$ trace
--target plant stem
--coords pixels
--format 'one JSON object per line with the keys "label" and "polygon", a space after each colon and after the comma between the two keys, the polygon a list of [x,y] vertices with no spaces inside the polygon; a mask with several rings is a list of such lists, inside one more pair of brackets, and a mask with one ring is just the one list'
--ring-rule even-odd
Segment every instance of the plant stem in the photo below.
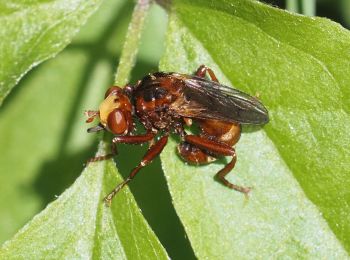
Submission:
{"label": "plant stem", "polygon": [[298,1],[299,0],[286,0],[286,9],[289,11],[297,13],[299,12]]}
{"label": "plant stem", "polygon": [[316,6],[316,0],[302,0],[301,4],[302,6],[302,12],[304,15],[311,16],[315,16]]}
{"label": "plant stem", "polygon": [[150,5],[150,0],[138,0],[133,12],[130,24],[129,25],[125,40],[116,74],[115,75],[114,84],[119,86],[123,86],[128,83],[132,69],[135,64],[138,51],[138,48],[141,35],[145,20],[147,16]]}

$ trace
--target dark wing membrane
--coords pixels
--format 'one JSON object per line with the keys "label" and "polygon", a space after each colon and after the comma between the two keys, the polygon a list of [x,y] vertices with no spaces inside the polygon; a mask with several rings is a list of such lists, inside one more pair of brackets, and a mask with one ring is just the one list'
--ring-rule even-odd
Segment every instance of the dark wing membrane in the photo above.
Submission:
{"label": "dark wing membrane", "polygon": [[184,79],[184,95],[182,104],[176,108],[176,112],[182,116],[187,117],[191,117],[205,119],[215,119],[230,122],[237,122],[243,124],[264,124],[269,121],[268,112],[267,110],[260,101],[253,97],[236,89],[231,88],[206,79],[194,76],[190,78]]}

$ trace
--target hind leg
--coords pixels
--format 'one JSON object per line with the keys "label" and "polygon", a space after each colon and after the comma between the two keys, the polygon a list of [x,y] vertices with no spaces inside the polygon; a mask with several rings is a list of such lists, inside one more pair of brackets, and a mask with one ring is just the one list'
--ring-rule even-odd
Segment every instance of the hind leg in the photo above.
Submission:
{"label": "hind leg", "polygon": [[191,144],[186,142],[181,142],[177,147],[178,152],[182,159],[191,164],[195,164],[197,165],[202,164],[206,164],[216,160],[217,159],[209,155],[197,147]]}
{"label": "hind leg", "polygon": [[206,151],[219,156],[231,156],[232,160],[222,169],[215,176],[226,186],[237,191],[241,192],[245,194],[249,193],[250,188],[237,185],[230,182],[225,178],[228,173],[233,169],[237,160],[236,153],[233,148],[226,144],[204,138],[199,136],[193,135],[186,135],[185,138],[186,143],[179,145],[178,149],[181,156],[187,161],[198,164],[209,163],[212,161],[208,160],[209,157],[215,159],[203,151]]}

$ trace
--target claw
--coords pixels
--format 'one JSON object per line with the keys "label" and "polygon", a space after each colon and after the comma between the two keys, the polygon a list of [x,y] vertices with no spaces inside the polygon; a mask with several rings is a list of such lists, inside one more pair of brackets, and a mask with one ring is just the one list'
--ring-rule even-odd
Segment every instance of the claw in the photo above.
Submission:
{"label": "claw", "polygon": [[88,133],[97,132],[102,131],[100,130],[104,130],[104,127],[100,124],[96,126],[88,129],[87,130]]}
{"label": "claw", "polygon": [[86,121],[86,123],[90,123],[94,121],[94,117],[95,118],[99,116],[99,111],[88,110],[84,112],[85,116],[89,117],[88,118]]}

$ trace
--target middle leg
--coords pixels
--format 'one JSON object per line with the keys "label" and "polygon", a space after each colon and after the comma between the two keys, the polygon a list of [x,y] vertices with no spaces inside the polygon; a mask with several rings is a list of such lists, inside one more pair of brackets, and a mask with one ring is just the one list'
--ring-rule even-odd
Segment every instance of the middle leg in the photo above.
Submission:
{"label": "middle leg", "polygon": [[139,164],[135,167],[127,178],[121,183],[116,186],[104,199],[105,203],[108,205],[110,205],[113,198],[122,188],[134,178],[141,168],[142,168],[149,164],[155,157],[161,153],[166,144],[168,140],[168,135],[161,137],[154,145],[150,146],[150,147],[144,156]]}

